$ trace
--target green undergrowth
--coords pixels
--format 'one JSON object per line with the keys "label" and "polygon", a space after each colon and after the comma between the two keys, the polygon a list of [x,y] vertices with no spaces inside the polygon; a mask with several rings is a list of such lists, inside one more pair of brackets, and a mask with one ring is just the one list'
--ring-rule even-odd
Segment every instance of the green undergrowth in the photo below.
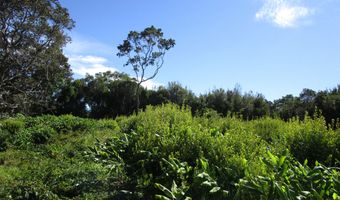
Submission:
{"label": "green undergrowth", "polygon": [[108,191],[110,177],[106,168],[85,156],[89,146],[93,146],[97,142],[106,140],[119,132],[118,124],[112,120],[93,120],[74,117],[69,115],[59,117],[53,116],[31,117],[19,116],[15,118],[10,118],[0,121],[1,152],[0,153],[0,199],[93,199],[94,197],[105,198],[109,195]]}
{"label": "green undergrowth", "polygon": [[209,110],[201,116],[192,116],[190,109],[169,104],[155,107],[148,107],[137,115],[119,117],[114,120],[97,120],[78,118],[71,115],[31,117],[20,116],[0,120],[0,199],[210,199],[339,199],[340,189],[339,167],[340,149],[340,130],[329,130],[322,117],[316,115],[313,119],[308,117],[303,120],[292,119],[288,122],[271,118],[263,118],[250,121],[244,121],[237,117],[221,117],[216,112]]}

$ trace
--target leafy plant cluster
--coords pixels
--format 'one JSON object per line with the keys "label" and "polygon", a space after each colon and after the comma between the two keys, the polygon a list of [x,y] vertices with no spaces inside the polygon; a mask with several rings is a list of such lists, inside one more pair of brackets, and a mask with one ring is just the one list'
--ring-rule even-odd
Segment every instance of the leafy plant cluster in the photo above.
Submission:
{"label": "leafy plant cluster", "polygon": [[[272,101],[267,100],[263,95],[250,92],[243,94],[239,88],[230,89],[226,90],[222,88],[215,89],[208,93],[197,95],[193,92],[177,82],[171,82],[166,86],[161,86],[152,91],[142,87],[139,88],[140,104],[140,109],[145,109],[147,105],[160,105],[168,103],[172,103],[182,106],[186,106],[190,107],[193,114],[199,116],[211,109],[224,116],[231,114],[240,116],[245,120],[257,119],[265,116],[278,117],[286,121],[295,117],[303,120],[306,114],[312,117],[320,111],[329,126],[335,129],[340,127],[339,118],[340,120],[340,87],[338,86],[331,90],[326,90],[317,92],[310,89],[304,89],[299,96],[287,95],[279,99]],[[57,103],[55,114],[71,114],[82,117],[101,118],[112,118],[122,115],[131,115],[135,111],[137,82],[126,74],[117,72],[104,72],[71,81],[63,86],[54,96]]]}
{"label": "leafy plant cluster", "polygon": [[38,117],[28,117],[20,116],[0,120],[1,139],[0,166],[0,198],[11,199],[182,199],[339,199],[340,187],[339,166],[340,130],[328,128],[323,117],[316,115],[312,118],[306,116],[304,120],[292,119],[288,122],[273,118],[262,118],[250,121],[245,121],[236,116],[221,117],[216,111],[208,110],[200,116],[193,116],[190,109],[171,104],[154,107],[150,106],[137,115],[118,117],[114,120],[99,120],[85,119],[66,115],[58,117],[49,115]]}
{"label": "leafy plant cluster", "polygon": [[241,179],[238,184],[238,190],[235,199],[280,199],[284,200],[293,199],[340,199],[339,194],[340,185],[338,168],[326,167],[316,162],[314,167],[310,168],[307,164],[307,160],[302,164],[290,157],[287,151],[279,156],[274,155],[267,151],[267,157],[263,157],[262,162],[266,164],[267,169],[270,172],[265,176],[248,177],[245,179]]}
{"label": "leafy plant cluster", "polygon": [[[136,116],[116,118],[121,127],[122,133],[104,143],[99,143],[91,150],[93,158],[106,166],[110,166],[115,173],[120,175],[120,185],[116,187],[117,196],[123,196],[127,199],[298,199],[338,199],[339,188],[338,155],[339,142],[337,138],[338,131],[328,130],[322,117],[311,118],[307,117],[302,121],[295,119],[287,123],[278,119],[267,118],[251,121],[243,121],[235,117],[222,118],[212,112],[205,114],[201,117],[192,117],[190,110],[171,105],[159,107],[148,107],[146,111]],[[313,145],[323,145],[317,150],[312,149]]]}
{"label": "leafy plant cluster", "polygon": [[94,161],[88,160],[85,154],[89,147],[100,141],[110,137],[116,133],[119,129],[118,124],[112,120],[93,120],[80,118],[67,115],[57,117],[55,116],[47,115],[39,117],[29,117],[19,116],[15,118],[9,118],[0,121],[1,148],[0,155],[0,199],[92,199],[96,197],[103,199],[109,196],[108,190],[111,184],[107,169]]}

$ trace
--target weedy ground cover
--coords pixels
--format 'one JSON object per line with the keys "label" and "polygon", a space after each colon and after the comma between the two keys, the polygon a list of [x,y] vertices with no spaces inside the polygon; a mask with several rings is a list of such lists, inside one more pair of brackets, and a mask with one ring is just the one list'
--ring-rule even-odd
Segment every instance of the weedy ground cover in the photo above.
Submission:
{"label": "weedy ground cover", "polygon": [[9,199],[183,199],[339,199],[340,187],[339,169],[340,131],[328,129],[322,117],[306,118],[304,120],[292,119],[288,122],[271,118],[263,118],[250,121],[245,121],[235,116],[222,117],[212,111],[208,111],[200,116],[192,116],[190,109],[169,104],[155,107],[148,107],[137,115],[119,117],[114,120],[96,120],[80,118],[68,115],[58,116],[25,117],[21,116],[0,120],[0,194],[0,198]]}

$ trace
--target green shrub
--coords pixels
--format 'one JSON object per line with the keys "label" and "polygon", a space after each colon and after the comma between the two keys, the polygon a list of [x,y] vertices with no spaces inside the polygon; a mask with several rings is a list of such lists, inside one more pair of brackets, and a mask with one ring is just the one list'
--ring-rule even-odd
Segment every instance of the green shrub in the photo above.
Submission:
{"label": "green shrub", "polygon": [[[149,106],[137,115],[119,117],[114,120],[105,119],[101,120],[85,119],[69,115],[59,116],[46,115],[37,117],[24,117],[12,118],[0,121],[0,145],[5,151],[0,153],[0,194],[0,199],[54,199],[216,199],[337,199],[340,190],[338,169],[330,166],[339,166],[340,146],[340,130],[329,130],[322,118],[306,118],[302,121],[295,119],[285,122],[281,120],[267,118],[245,121],[236,116],[221,117],[211,110],[197,117],[192,116],[190,109],[168,104],[155,107]],[[287,148],[289,152],[278,154]]]}
{"label": "green shrub", "polygon": [[330,166],[333,166],[340,167],[340,129],[335,130],[337,131],[331,132],[331,135],[329,139],[329,145],[331,146],[332,150],[332,158],[330,162]]}
{"label": "green shrub", "polygon": [[27,149],[32,143],[32,137],[31,133],[29,129],[22,129],[16,136],[11,143],[16,147],[20,148],[21,149]]}
{"label": "green shrub", "polygon": [[29,147],[33,144],[46,144],[52,136],[56,134],[56,131],[52,128],[48,126],[37,125],[37,126],[32,127],[24,129],[21,130],[16,136],[13,142],[14,145],[18,147],[23,149],[27,149]]}
{"label": "green shrub", "polygon": [[290,150],[292,154],[298,161],[302,163],[307,159],[310,166],[314,165],[316,161],[320,162],[327,165],[331,165],[334,149],[331,143],[333,139],[334,135],[331,130],[328,130],[325,122],[323,118],[309,119],[311,118],[306,117],[304,121],[300,122],[300,127],[295,127],[291,135],[289,135],[289,144]]}
{"label": "green shrub", "polygon": [[[219,132],[219,127],[223,127],[225,124],[222,118],[216,123],[212,124],[200,118],[193,118],[190,111],[185,108],[180,108],[174,105],[164,105],[159,107],[147,107],[145,111],[136,116],[117,120],[123,130],[130,130],[127,133],[118,135],[102,144],[92,149],[96,159],[102,161],[105,166],[113,166],[127,177],[124,190],[128,190],[136,195],[142,195],[144,199],[153,198],[156,191],[154,186],[156,182],[166,187],[171,187],[173,178],[169,183],[169,178],[165,174],[169,173],[162,170],[163,160],[172,156],[179,160],[187,163],[188,167],[195,168],[197,164],[197,160],[206,159],[211,167],[209,174],[221,187],[229,191],[234,191],[235,187],[234,183],[244,176],[247,164],[252,167],[251,173],[258,174],[262,170],[256,159],[256,155],[265,152],[266,145],[260,142],[260,139],[253,134],[248,134],[241,126],[242,123],[235,118],[230,124],[229,129],[225,130],[223,134]],[[135,188],[133,192],[130,188]],[[212,129],[210,126],[217,127]]]}
{"label": "green shrub", "polygon": [[4,133],[6,132],[4,131],[0,128],[0,152],[1,152],[6,150],[8,145],[7,141],[8,137],[8,134]]}
{"label": "green shrub", "polygon": [[92,121],[90,120],[85,119],[77,117],[75,117],[71,115],[61,115],[63,116],[56,117],[54,120],[50,121],[49,120],[49,125],[53,128],[59,133],[67,133],[73,131],[84,131],[90,129],[93,125]]}
{"label": "green shrub", "polygon": [[30,129],[32,141],[35,144],[43,144],[47,143],[51,136],[56,134],[56,132],[53,128],[46,126],[39,126]]}
{"label": "green shrub", "polygon": [[255,121],[249,122],[253,126],[253,130],[255,134],[259,136],[264,140],[269,143],[274,144],[281,143],[285,143],[284,123],[282,120],[266,118],[262,118],[264,119],[253,120]]}
{"label": "green shrub", "polygon": [[57,116],[49,115],[42,115],[44,116],[30,117],[26,117],[25,120],[25,128],[31,128],[37,126],[50,126],[49,124],[54,121],[58,118]]}
{"label": "green shrub", "polygon": [[2,121],[0,121],[1,126],[0,127],[3,131],[7,131],[9,134],[13,135],[20,131],[21,130],[25,127],[25,124],[23,120],[22,119],[10,118],[9,118]]}
{"label": "green shrub", "polygon": [[302,165],[289,155],[287,150],[284,154],[277,156],[268,152],[266,156],[261,159],[266,165],[269,174],[262,176],[248,176],[238,182],[238,190],[234,199],[252,199],[256,200],[269,199],[280,199],[284,200],[307,199],[339,199],[338,195],[340,188],[340,176],[339,172],[331,168],[326,167],[317,163],[311,169],[306,162]]}
{"label": "green shrub", "polygon": [[49,126],[54,129],[59,133],[65,133],[77,131],[86,131],[92,128],[95,124],[93,120],[81,118],[70,115],[55,116],[51,115],[43,115],[45,116],[33,117],[29,117],[25,120],[26,126],[26,128],[28,128],[42,125],[43,126]]}
{"label": "green shrub", "polygon": [[99,120],[94,123],[94,127],[98,129],[105,129],[118,130],[120,129],[118,124],[117,121],[114,120],[102,119],[100,120]]}

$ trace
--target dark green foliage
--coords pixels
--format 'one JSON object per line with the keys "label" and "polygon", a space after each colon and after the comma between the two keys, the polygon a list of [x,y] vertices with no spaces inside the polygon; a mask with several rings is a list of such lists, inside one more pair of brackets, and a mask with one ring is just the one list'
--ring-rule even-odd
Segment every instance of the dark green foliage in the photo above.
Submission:
{"label": "dark green foliage", "polygon": [[18,118],[19,119],[13,118],[10,118],[0,121],[0,152],[3,151],[5,151],[8,147],[14,140],[17,136],[17,133],[23,130],[25,126],[25,124],[23,120]]}
{"label": "dark green foliage", "polygon": [[333,89],[316,92],[310,89],[304,89],[297,98],[292,95],[287,95],[281,98],[282,99],[275,100],[272,106],[272,114],[277,115],[283,119],[287,120],[294,117],[304,118],[306,113],[313,118],[315,111],[320,110],[325,118],[327,124],[331,125],[331,128],[336,128],[336,123],[332,123],[340,118],[340,86],[338,86]]}
{"label": "dark green foliage", "polygon": [[20,0],[14,0],[12,1],[1,1],[0,5],[1,9],[0,14],[0,27],[1,31],[0,46],[0,116],[6,114],[13,115],[17,113],[34,114],[40,114],[53,109],[53,94],[66,80],[70,79],[71,74],[67,59],[63,54],[62,48],[70,39],[65,33],[65,29],[69,30],[74,26],[74,22],[71,20],[67,10],[61,6],[58,0],[38,0],[34,1]]}
{"label": "dark green foliage", "polygon": [[[135,110],[135,91],[138,85],[135,81],[123,73],[113,72],[107,72],[103,73],[99,73],[94,76],[87,75],[86,78],[73,81],[67,85],[55,95],[58,103],[57,114],[71,114],[82,117],[101,118],[113,118],[122,115],[131,115]],[[140,108],[144,109],[148,105],[160,105],[171,102],[181,106],[190,106],[192,114],[202,115],[206,109],[213,109],[224,116],[228,115],[228,113],[241,116],[245,119],[254,119],[269,115],[269,104],[262,95],[258,94],[247,93],[243,95],[237,89],[225,91],[223,89],[215,90],[208,94],[197,97],[193,92],[183,87],[178,82],[170,82],[167,87],[160,86],[157,90],[147,90],[140,86]]]}
{"label": "dark green foliage", "polygon": [[[291,118],[299,116],[301,117],[301,114],[302,114],[303,117],[305,114],[302,110],[298,110],[299,105],[299,101],[297,97],[295,97],[292,95],[285,95],[287,96],[280,98],[282,99],[276,100],[275,99],[274,104],[272,109],[274,114],[279,116],[281,119],[288,120]],[[299,113],[302,111],[303,113]]]}
{"label": "dark green foliage", "polygon": [[42,127],[38,127],[31,131],[32,142],[35,144],[43,144],[47,143],[51,136],[56,134],[56,132],[53,128],[49,127],[41,126]]}
{"label": "dark green foliage", "polygon": [[89,116],[92,118],[102,118],[115,117],[122,114],[132,114],[134,105],[134,92],[137,86],[137,84],[129,78],[127,74],[120,73],[114,72],[116,73],[105,72],[107,73],[99,73],[94,76],[88,76],[85,78],[86,86],[86,93],[87,105],[90,109]]}
{"label": "dark green foliage", "polygon": [[155,183],[155,187],[159,189],[164,194],[155,195],[155,199],[224,199],[228,196],[229,192],[227,190],[223,190],[218,184],[217,181],[208,174],[211,170],[207,160],[203,159],[196,160],[196,165],[194,168],[190,166],[186,162],[182,162],[170,156],[169,160],[163,159],[166,167],[164,170],[167,174],[167,178],[173,181],[170,188],[168,188],[159,183]]}
{"label": "dark green foliage", "polygon": [[0,128],[0,152],[3,151],[5,151],[7,148],[7,138],[9,137],[8,134],[4,133],[6,132],[4,131]]}
{"label": "dark green foliage", "polygon": [[[287,95],[273,102],[267,101],[263,95],[250,92],[242,94],[240,89],[236,88],[232,90],[216,89],[206,94],[197,96],[191,91],[183,87],[178,82],[170,82],[167,87],[161,86],[156,90],[150,90],[140,87],[140,108],[144,109],[148,105],[159,105],[170,102],[182,106],[189,106],[193,115],[202,115],[206,109],[212,109],[224,116],[231,115],[240,116],[246,120],[251,120],[267,116],[279,117],[285,121],[297,117],[302,121],[306,114],[312,118],[316,112],[321,111],[327,123],[328,127],[334,129],[340,126],[338,113],[340,113],[339,108],[339,92],[338,87],[332,90],[316,92],[305,88],[297,98],[292,95]],[[72,114],[77,116],[97,118],[112,118],[121,115],[129,115],[133,113],[135,104],[135,91],[138,85],[133,79],[129,78],[126,74],[106,72],[101,73],[71,82],[67,85],[56,95],[58,103],[58,114]]]}
{"label": "dark green foliage", "polygon": [[56,112],[59,114],[71,114],[77,116],[86,117],[87,115],[86,104],[87,106],[86,95],[86,86],[85,79],[80,79],[78,80],[70,81],[62,87],[60,91],[59,91],[55,94],[55,98],[57,103],[56,108]]}
{"label": "dark green foliage", "polygon": [[25,127],[25,124],[23,120],[21,119],[10,118],[2,121],[1,120],[1,124],[0,128],[1,128],[3,132],[7,132],[11,135],[14,135]]}
{"label": "dark green foliage", "polygon": [[4,140],[1,140],[1,146],[4,151],[10,144],[19,148],[25,148],[31,145],[42,144],[48,143],[55,135],[60,134],[67,134],[75,132],[87,132],[92,129],[110,129],[114,130],[118,127],[117,123],[113,121],[109,121],[101,120],[95,123],[93,120],[76,117],[69,115],[63,115],[58,117],[50,115],[46,115],[38,117],[31,117],[11,118],[0,121],[0,136]]}
{"label": "dark green foliage", "polygon": [[[9,133],[7,129],[12,130],[12,135],[7,134],[4,136],[7,142],[7,148],[0,152],[0,193],[0,199],[69,199],[73,198],[78,199],[91,199],[95,198],[104,199],[110,196],[110,189],[114,183],[108,175],[109,169],[97,164],[93,161],[88,159],[86,152],[89,146],[93,146],[96,142],[112,136],[119,130],[117,123],[111,120],[99,120],[95,123],[93,120],[74,117],[69,115],[57,117],[55,116],[48,115],[39,117],[24,117],[2,120],[0,123],[2,128],[0,130]],[[5,124],[6,129],[3,129],[3,124]],[[22,124],[15,126],[12,124]]]}
{"label": "dark green foliage", "polygon": [[263,199],[280,199],[284,200],[297,199],[339,199],[338,195],[340,188],[340,175],[335,169],[329,168],[316,163],[315,167],[311,168],[304,163],[303,165],[296,161],[288,155],[288,152],[280,156],[273,155],[269,151],[266,156],[261,159],[266,165],[268,172],[265,176],[249,176],[243,179],[242,178],[238,184],[238,190],[236,195],[236,199],[254,199],[258,200]]}
{"label": "dark green foliage", "polygon": [[229,90],[225,91],[224,89],[218,89],[211,92],[201,97],[204,104],[204,108],[208,108],[213,109],[224,116],[231,114],[241,115],[245,119],[254,119],[265,116],[269,115],[269,105],[267,100],[261,94],[245,93],[243,96],[239,90],[239,89],[235,88],[234,90]]}
{"label": "dark green foliage", "polygon": [[52,192],[43,184],[30,181],[22,181],[16,185],[12,185],[10,189],[10,187],[6,188],[5,189],[9,191],[6,195],[4,195],[0,193],[0,197],[4,199],[15,200],[55,200],[59,199],[57,195],[56,195]]}
{"label": "dark green foliage", "polygon": [[115,72],[106,72],[102,73],[99,73],[94,76],[88,75],[84,78],[71,82],[63,88],[60,92],[55,95],[58,103],[57,110],[58,114],[71,114],[82,117],[101,118],[112,118],[123,114],[127,115],[132,113],[134,109],[135,99],[134,101],[135,96],[134,92],[137,86],[137,85],[127,74]]}
{"label": "dark green foliage", "polygon": [[67,133],[71,131],[85,131],[91,128],[92,128],[94,122],[93,122],[90,120],[88,120],[72,116],[73,115],[61,115],[63,116],[55,117],[54,116],[54,120],[50,120],[48,125],[54,129],[59,133]]}

